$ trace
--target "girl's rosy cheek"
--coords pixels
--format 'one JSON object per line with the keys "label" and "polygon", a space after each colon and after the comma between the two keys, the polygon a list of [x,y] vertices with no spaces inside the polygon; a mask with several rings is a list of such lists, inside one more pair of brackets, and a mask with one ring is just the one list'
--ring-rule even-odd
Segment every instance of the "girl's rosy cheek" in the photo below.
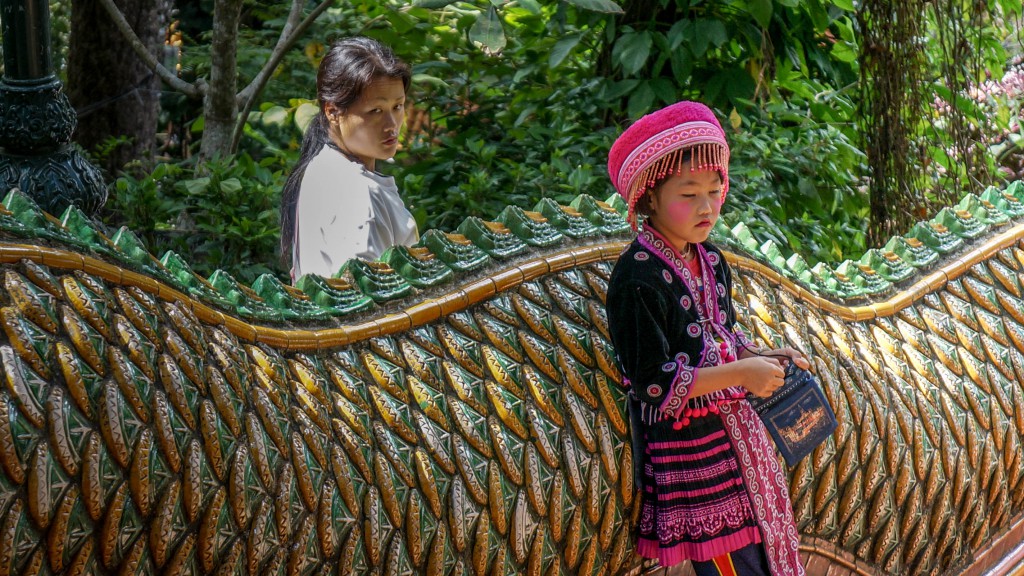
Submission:
{"label": "girl's rosy cheek", "polygon": [[670,220],[678,222],[686,222],[693,218],[694,211],[694,207],[687,203],[672,203],[667,208],[667,215]]}

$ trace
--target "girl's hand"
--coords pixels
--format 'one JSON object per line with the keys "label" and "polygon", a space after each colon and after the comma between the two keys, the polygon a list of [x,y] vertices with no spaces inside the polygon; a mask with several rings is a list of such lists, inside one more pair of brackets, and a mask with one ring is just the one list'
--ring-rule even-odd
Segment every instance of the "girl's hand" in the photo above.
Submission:
{"label": "girl's hand", "polygon": [[742,385],[754,395],[764,398],[771,396],[774,391],[783,385],[785,372],[782,366],[782,360],[764,356],[756,356],[743,359],[736,362],[736,366],[743,371],[741,379]]}
{"label": "girl's hand", "polygon": [[773,350],[761,353],[777,357],[784,356],[787,358],[785,359],[780,358],[784,366],[789,362],[793,362],[797,367],[805,370],[809,369],[810,365],[809,361],[798,351],[790,347],[787,347]]}

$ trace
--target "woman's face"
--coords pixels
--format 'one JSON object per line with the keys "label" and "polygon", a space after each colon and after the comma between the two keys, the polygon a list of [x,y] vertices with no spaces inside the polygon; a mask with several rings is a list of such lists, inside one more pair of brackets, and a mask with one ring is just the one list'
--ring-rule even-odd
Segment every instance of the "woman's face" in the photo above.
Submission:
{"label": "woman's face", "polygon": [[332,123],[331,136],[342,149],[358,158],[370,170],[374,169],[376,160],[383,160],[393,157],[397,150],[399,133],[404,121],[405,89],[401,79],[384,77],[373,80],[365,89],[358,100],[344,111],[340,111],[333,104],[327,103],[326,110],[329,117],[335,116],[338,120]]}
{"label": "woman's face", "polygon": [[718,170],[704,170],[690,171],[691,164],[687,162],[682,167],[681,172],[671,176],[650,193],[648,223],[667,239],[681,253],[685,248],[687,243],[700,243],[707,239],[719,216],[723,198],[722,193],[723,182]]}

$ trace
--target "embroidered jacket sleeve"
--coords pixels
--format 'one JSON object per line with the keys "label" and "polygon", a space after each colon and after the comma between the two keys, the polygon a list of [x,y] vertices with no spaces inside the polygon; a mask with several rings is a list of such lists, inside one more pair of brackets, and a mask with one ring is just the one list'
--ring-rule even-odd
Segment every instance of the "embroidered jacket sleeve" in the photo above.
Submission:
{"label": "embroidered jacket sleeve", "polygon": [[675,315],[670,307],[676,305],[664,289],[656,289],[639,282],[631,282],[608,309],[613,342],[624,374],[631,384],[633,392],[640,401],[655,408],[664,415],[672,418],[677,417],[690,394],[697,374],[697,368],[688,365],[686,354],[679,350],[673,350],[667,335],[672,328],[667,320]]}

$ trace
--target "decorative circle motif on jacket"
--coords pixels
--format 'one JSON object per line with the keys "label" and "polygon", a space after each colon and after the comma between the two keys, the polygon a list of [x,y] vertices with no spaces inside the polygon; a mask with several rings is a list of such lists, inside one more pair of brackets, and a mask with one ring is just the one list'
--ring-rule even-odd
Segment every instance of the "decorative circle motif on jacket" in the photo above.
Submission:
{"label": "decorative circle motif on jacket", "polygon": [[692,323],[687,326],[687,331],[688,335],[692,337],[696,337],[700,335],[701,331],[699,324],[695,323]]}
{"label": "decorative circle motif on jacket", "polygon": [[645,261],[649,259],[649,255],[647,252],[643,251],[639,251],[634,254],[634,259],[638,261]]}
{"label": "decorative circle motif on jacket", "polygon": [[719,311],[719,323],[723,325],[725,324],[727,318],[726,317],[726,313],[723,311]]}
{"label": "decorative circle motif on jacket", "polygon": [[675,359],[678,364],[684,366],[689,365],[690,359],[689,355],[683,352],[680,352],[675,355]]}
{"label": "decorative circle motif on jacket", "polygon": [[667,283],[671,284],[673,280],[672,277],[671,273],[667,270],[662,270],[662,274],[664,279]]}
{"label": "decorative circle motif on jacket", "polygon": [[691,306],[692,303],[690,297],[686,295],[685,295],[680,298],[680,305],[685,309],[689,310]]}
{"label": "decorative circle motif on jacket", "polygon": [[670,373],[675,371],[677,367],[676,363],[674,362],[667,362],[662,366],[662,370],[665,372]]}
{"label": "decorative circle motif on jacket", "polygon": [[648,395],[654,397],[662,395],[662,389],[658,384],[653,384],[648,387],[647,391]]}
{"label": "decorative circle motif on jacket", "polygon": [[707,253],[709,262],[713,265],[717,266],[720,260],[718,254],[714,252],[708,251]]}
{"label": "decorative circle motif on jacket", "polygon": [[723,284],[719,283],[716,289],[719,296],[721,297],[725,296],[725,287]]}

